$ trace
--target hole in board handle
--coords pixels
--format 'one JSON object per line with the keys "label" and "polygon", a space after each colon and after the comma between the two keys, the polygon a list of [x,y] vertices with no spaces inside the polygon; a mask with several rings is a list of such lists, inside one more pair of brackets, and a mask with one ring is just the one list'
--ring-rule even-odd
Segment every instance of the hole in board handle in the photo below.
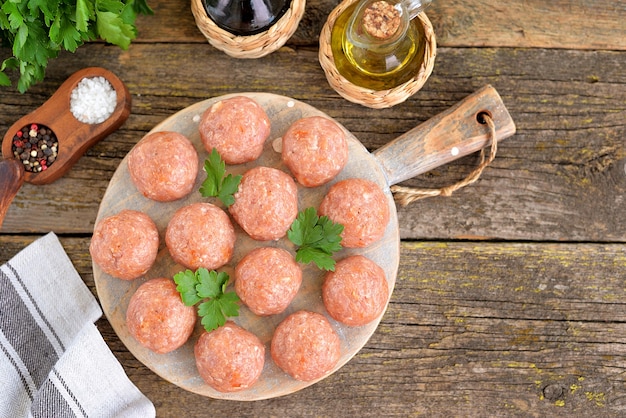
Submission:
{"label": "hole in board handle", "polygon": [[488,111],[486,110],[485,110],[478,112],[476,115],[476,119],[478,123],[483,124],[483,125],[487,123],[485,117],[492,118],[492,114]]}

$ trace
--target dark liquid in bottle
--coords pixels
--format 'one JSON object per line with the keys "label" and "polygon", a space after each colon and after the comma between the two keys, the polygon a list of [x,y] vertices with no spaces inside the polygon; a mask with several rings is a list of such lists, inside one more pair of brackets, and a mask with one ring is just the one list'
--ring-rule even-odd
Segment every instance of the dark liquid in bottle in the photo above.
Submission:
{"label": "dark liquid in bottle", "polygon": [[288,0],[204,0],[205,9],[209,17],[221,28],[236,35],[244,36],[257,34],[265,31],[280,19],[290,7],[292,1]]}

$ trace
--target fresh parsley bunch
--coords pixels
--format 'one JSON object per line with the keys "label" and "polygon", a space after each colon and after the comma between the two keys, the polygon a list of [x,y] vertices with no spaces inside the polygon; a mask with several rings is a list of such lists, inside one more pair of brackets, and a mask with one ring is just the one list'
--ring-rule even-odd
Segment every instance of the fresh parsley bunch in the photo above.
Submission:
{"label": "fresh parsley bunch", "polygon": [[138,14],[153,14],[145,0],[4,0],[0,8],[0,36],[3,46],[11,47],[13,55],[3,61],[0,67],[0,86],[10,86],[11,82],[6,70],[19,71],[20,75],[17,85],[18,90],[23,93],[33,84],[43,80],[49,59],[56,58],[61,50],[73,52],[85,42],[100,38],[123,49],[127,49],[131,42],[136,36],[135,19]]}

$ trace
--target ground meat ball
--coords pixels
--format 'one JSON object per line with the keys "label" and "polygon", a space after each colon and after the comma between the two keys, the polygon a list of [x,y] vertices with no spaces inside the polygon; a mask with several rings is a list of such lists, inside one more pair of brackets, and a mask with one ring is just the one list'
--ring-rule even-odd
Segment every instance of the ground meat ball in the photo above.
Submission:
{"label": "ground meat ball", "polygon": [[307,187],[314,187],[322,185],[333,179],[344,167],[348,159],[348,145],[344,132],[338,124],[331,120],[320,116],[315,116],[300,119],[292,124],[282,138],[282,157],[283,161],[293,174],[299,183]]}
{"label": "ground meat ball", "polygon": [[270,120],[263,108],[252,99],[242,96],[222,100],[214,104],[203,113],[199,126],[200,136],[206,150],[210,152],[215,148],[227,164],[239,164],[255,160],[262,154],[264,144],[270,133]]}
{"label": "ground meat ball", "polygon": [[203,267],[210,270],[219,268],[230,260],[233,253],[236,237],[234,228],[228,216],[222,209],[209,203],[200,202],[185,206],[176,211],[170,220],[166,232],[165,239],[167,247],[174,261],[188,268],[195,269]]}
{"label": "ground meat ball", "polygon": [[342,224],[344,228],[342,235],[342,246],[348,248],[361,248],[369,245],[383,237],[390,218],[389,209],[386,196],[382,190],[377,184],[365,179],[352,178],[341,181],[332,186],[323,200],[319,208],[319,214],[327,216],[334,222]]}
{"label": "ground meat ball", "polygon": [[235,289],[242,302],[249,307],[252,312],[258,315],[270,315],[283,312],[295,297],[300,287],[302,280],[302,270],[291,254],[285,250],[271,247],[262,247],[254,250],[247,254],[237,265],[235,269]]}
{"label": "ground meat ball", "polygon": [[239,391],[251,387],[258,379],[264,367],[265,353],[265,348],[261,341],[255,335],[231,322],[227,322],[226,324],[210,332],[203,332],[196,344],[194,350],[197,368],[204,381],[213,388],[221,392],[230,392]]}
{"label": "ground meat ball", "polygon": [[179,199],[190,193],[193,189],[198,172],[198,155],[192,143],[182,134],[175,132],[155,132],[147,135],[132,149],[128,156],[128,168],[130,176],[139,191],[145,196],[153,200],[166,202]]}
{"label": "ground meat ball", "polygon": [[288,374],[296,379],[304,381],[310,381],[318,379],[324,376],[334,368],[340,357],[340,340],[329,322],[322,314],[306,311],[299,311],[290,315],[277,326],[271,344],[271,356],[275,363]]}
{"label": "ground meat ball", "polygon": [[132,280],[146,273],[152,266],[157,256],[159,243],[159,235],[156,225],[149,216],[142,212],[131,210],[123,210],[119,213],[103,219],[95,226],[89,249],[93,261],[107,274],[125,280]]}
{"label": "ground meat ball", "polygon": [[371,260],[361,255],[355,255],[344,259],[336,263],[335,272],[327,272],[322,289],[323,300],[326,308],[330,315],[336,320],[350,326],[361,326],[369,323],[378,317],[384,310],[388,300],[389,292],[384,270]]}
{"label": "ground meat ball", "polygon": [[192,333],[197,319],[195,308],[184,305],[173,281],[167,278],[156,278],[143,283],[131,297],[126,314],[126,321],[129,332],[139,343],[157,353],[164,354],[177,349],[187,341]]}
{"label": "ground meat ball", "polygon": [[234,195],[235,203],[229,207],[229,211],[235,220],[253,239],[261,241],[276,240],[284,236],[298,214],[298,199],[296,183],[289,175],[280,170],[272,168],[259,166],[249,170],[243,175],[238,191]]}

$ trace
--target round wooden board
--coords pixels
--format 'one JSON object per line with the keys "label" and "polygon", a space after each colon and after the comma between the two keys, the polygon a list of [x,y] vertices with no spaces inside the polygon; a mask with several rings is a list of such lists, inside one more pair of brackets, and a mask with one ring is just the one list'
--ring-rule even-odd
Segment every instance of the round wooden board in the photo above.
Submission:
{"label": "round wooden board", "polygon": [[[202,197],[198,191],[205,176],[203,169],[199,172],[193,193],[180,200],[166,203],[152,201],[139,193],[129,176],[126,157],[115,172],[101,203],[96,222],[127,208],[146,212],[157,225],[160,236],[159,254],[153,267],[144,277],[131,281],[124,281],[105,274],[94,262],[94,277],[97,291],[103,311],[120,339],[135,357],[161,377],[189,391],[214,398],[247,401],[271,398],[292,393],[315,383],[298,381],[286,374],[273,363],[270,353],[270,343],[275,327],[288,315],[299,310],[307,310],[322,313],[329,319],[341,340],[341,359],[329,375],[346,363],[363,347],[378,326],[380,318],[363,327],[349,327],[335,321],[328,316],[321,298],[321,289],[324,273],[312,265],[303,266],[303,282],[298,295],[286,311],[281,314],[265,317],[256,316],[243,305],[234,322],[257,335],[266,346],[265,365],[260,379],[253,387],[240,392],[222,393],[210,388],[201,378],[196,369],[193,347],[203,329],[199,323],[189,341],[179,349],[167,354],[157,354],[142,346],[129,334],[125,319],[128,302],[138,286],[147,280],[158,277],[171,277],[185,268],[172,261],[164,242],[164,235],[169,220],[176,210],[186,205],[200,201],[207,201],[224,208],[220,201]],[[364,249],[344,249],[334,256],[338,260],[350,254],[362,254],[376,262],[384,269],[391,294],[394,286],[399,262],[399,231],[395,203],[384,175],[375,157],[367,151],[355,137],[342,126],[349,141],[349,162],[333,182],[343,179],[356,177],[369,179],[380,185],[387,196],[391,217],[384,236],[381,240]],[[271,134],[259,159],[247,164],[227,166],[228,173],[240,174],[257,165],[275,167],[289,173],[274,145],[292,123],[300,118],[315,115],[330,117],[306,104],[290,98],[266,93],[240,93],[253,99],[265,109],[272,123]],[[151,131],[175,131],[185,135],[196,146],[201,168],[208,155],[201,142],[198,126],[202,113],[215,102],[236,95],[228,95],[205,100],[182,110],[162,122]],[[286,238],[270,242],[254,241],[234,223],[237,234],[234,255],[229,263],[218,270],[225,271],[233,278],[234,267],[241,258],[252,249],[261,246],[276,246],[284,248],[295,254],[295,248]],[[305,188],[299,185],[299,211],[311,206],[317,207],[328,190],[329,185],[313,188]]]}

